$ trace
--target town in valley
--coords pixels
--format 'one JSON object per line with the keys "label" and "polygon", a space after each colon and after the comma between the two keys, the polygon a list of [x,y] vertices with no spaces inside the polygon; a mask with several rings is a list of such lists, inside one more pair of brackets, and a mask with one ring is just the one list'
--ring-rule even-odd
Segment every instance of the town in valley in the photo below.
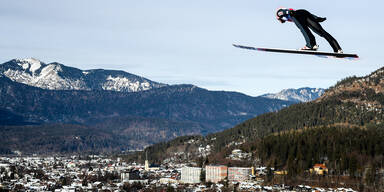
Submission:
{"label": "town in valley", "polygon": [[[301,184],[292,186],[283,184],[272,184],[265,181],[270,177],[283,176],[286,172],[276,170],[270,167],[233,167],[225,165],[206,165],[202,167],[198,167],[196,163],[176,163],[168,162],[163,164],[157,165],[150,164],[148,160],[143,164],[133,162],[129,163],[119,156],[89,155],[55,156],[42,156],[35,155],[31,156],[6,156],[0,157],[0,191],[47,191],[64,192],[87,191],[108,191],[112,192],[117,191],[335,191],[352,192],[357,190],[347,187],[320,187]],[[320,177],[327,174],[328,170],[325,164],[316,164],[310,171],[313,176]],[[247,155],[237,149],[231,154],[231,158],[242,158]]]}

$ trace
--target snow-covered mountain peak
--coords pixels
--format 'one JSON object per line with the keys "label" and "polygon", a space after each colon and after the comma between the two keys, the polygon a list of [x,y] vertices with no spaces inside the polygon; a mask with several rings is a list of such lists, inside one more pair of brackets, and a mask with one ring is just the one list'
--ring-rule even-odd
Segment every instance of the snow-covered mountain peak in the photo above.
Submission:
{"label": "snow-covered mountain peak", "polygon": [[43,64],[40,60],[33,58],[28,58],[26,59],[15,59],[15,60],[19,66],[21,66],[24,70],[28,70],[33,73],[39,69],[40,69]]}
{"label": "snow-covered mountain peak", "polygon": [[142,81],[136,80],[137,81],[128,78],[126,77],[116,76],[114,77],[110,75],[105,79],[107,80],[103,85],[103,89],[106,90],[110,90],[121,91],[127,88],[128,87],[130,87],[131,91],[134,92],[140,91],[140,89],[143,90],[147,90],[151,89],[151,84],[147,81],[146,80]]}
{"label": "snow-covered mountain peak", "polygon": [[284,100],[288,101],[299,102],[306,102],[314,100],[321,96],[324,92],[325,90],[321,88],[315,88],[303,87],[305,88],[293,89],[284,89],[278,93],[272,94],[266,94],[262,95],[262,97],[266,97],[268,98]]}
{"label": "snow-covered mountain peak", "polygon": [[39,60],[34,58],[26,58],[24,59],[16,59],[14,60],[21,63],[25,63],[38,64],[43,63]]}
{"label": "snow-covered mountain peak", "polygon": [[27,59],[15,59],[0,65],[0,74],[2,74],[14,81],[45,89],[58,90],[106,90],[126,92],[133,92],[142,91],[165,86],[166,84],[157,83],[144,78],[123,71],[107,70],[99,69],[101,70],[82,70],[64,65],[56,62],[46,64],[34,58],[29,58]]}

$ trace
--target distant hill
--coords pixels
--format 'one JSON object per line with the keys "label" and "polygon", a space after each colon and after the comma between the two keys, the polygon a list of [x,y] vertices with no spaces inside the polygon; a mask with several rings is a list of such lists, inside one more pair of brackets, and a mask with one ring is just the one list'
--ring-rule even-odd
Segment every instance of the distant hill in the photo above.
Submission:
{"label": "distant hill", "polygon": [[27,154],[31,154],[36,153],[41,154],[64,153],[96,153],[101,152],[105,153],[118,152],[130,150],[139,150],[146,146],[159,142],[165,141],[179,136],[200,134],[205,131],[199,124],[190,122],[178,122],[161,119],[134,117],[119,117],[115,118],[102,119],[100,122],[90,125],[68,124],[52,124],[13,126],[0,126],[0,134],[2,138],[0,149],[0,154],[8,154],[17,150]]}
{"label": "distant hill", "polygon": [[125,92],[105,91],[63,91],[47,90],[33,87],[23,84],[14,82],[3,75],[0,79],[0,107],[6,111],[23,117],[25,121],[37,123],[83,123],[87,124],[91,123],[96,119],[112,117],[136,116],[167,119],[175,121],[186,121],[197,122],[211,128],[208,132],[221,130],[230,127],[243,120],[248,119],[266,112],[276,111],[291,104],[290,102],[259,97],[251,97],[240,93],[219,91],[210,91],[191,85],[181,85],[167,86],[146,91],[129,93]]}
{"label": "distant hill", "polygon": [[311,102],[296,104],[276,112],[264,114],[244,122],[231,129],[226,130],[217,134],[218,136],[232,140],[236,140],[242,138],[250,138],[264,136],[273,133],[319,126],[331,126],[337,124],[344,124],[360,126],[365,126],[369,124],[373,124],[382,123],[384,119],[384,67],[365,77],[355,77],[347,78],[339,82],[334,86],[329,89],[319,98]]}
{"label": "distant hill", "polygon": [[261,95],[263,97],[274,99],[278,99],[295,102],[306,102],[314,100],[318,98],[324,93],[325,89],[319,88],[315,88],[303,87],[305,88],[293,89],[285,89],[279,92],[274,94],[272,93]]}
{"label": "distant hill", "polygon": [[[267,112],[277,111],[292,104],[293,102],[257,97],[253,97],[234,92],[216,91],[211,91],[191,85],[167,85],[154,83],[148,90],[138,89],[129,91],[130,87],[115,89],[105,89],[95,80],[87,79],[93,72],[103,77],[100,81],[105,83],[105,77],[115,72],[101,70],[93,71],[83,71],[55,63],[51,64],[45,64],[35,60],[13,60],[2,65],[3,73],[0,73],[0,111],[2,115],[0,122],[7,134],[11,134],[13,130],[31,130],[24,127],[32,125],[33,129],[46,131],[50,128],[57,129],[68,129],[67,134],[55,136],[76,136],[75,132],[71,132],[74,125],[82,127],[98,135],[98,129],[113,139],[104,141],[105,137],[100,137],[91,143],[102,141],[112,149],[138,149],[157,142],[169,140],[178,136],[196,134],[207,134],[227,129],[245,120]],[[24,139],[14,140],[15,142],[30,141],[27,134],[20,134]],[[91,148],[82,144],[83,148],[72,148],[76,151]],[[44,139],[44,134],[40,134],[42,138],[32,138],[38,141]],[[45,68],[53,68],[47,74]],[[124,72],[116,72],[121,75],[128,75]],[[50,148],[56,152],[61,148]],[[152,81],[144,79],[147,83]],[[81,82],[79,85],[73,82]],[[23,126],[18,128],[14,126]]]}

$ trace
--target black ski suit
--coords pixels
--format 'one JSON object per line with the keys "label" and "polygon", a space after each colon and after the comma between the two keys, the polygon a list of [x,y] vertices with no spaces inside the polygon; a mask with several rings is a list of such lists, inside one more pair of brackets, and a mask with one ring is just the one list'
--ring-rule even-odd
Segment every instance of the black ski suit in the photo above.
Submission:
{"label": "black ski suit", "polygon": [[300,30],[302,33],[306,41],[306,46],[310,48],[311,48],[316,45],[316,40],[314,36],[311,32],[311,30],[316,33],[320,36],[326,39],[333,49],[334,52],[339,52],[337,51],[342,49],[336,40],[336,39],[332,37],[329,33],[324,30],[320,24],[320,22],[322,22],[326,19],[312,14],[306,10],[302,9],[296,10],[291,9],[285,12],[287,13],[281,16],[286,17],[287,22],[292,20]]}

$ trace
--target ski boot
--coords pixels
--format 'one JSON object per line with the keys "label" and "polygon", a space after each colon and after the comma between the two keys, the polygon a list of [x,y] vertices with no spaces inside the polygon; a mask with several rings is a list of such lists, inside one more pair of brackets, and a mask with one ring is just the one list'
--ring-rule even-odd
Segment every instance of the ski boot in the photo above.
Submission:
{"label": "ski boot", "polygon": [[319,47],[318,45],[314,45],[312,48],[307,46],[305,46],[299,50],[306,51],[317,51]]}

